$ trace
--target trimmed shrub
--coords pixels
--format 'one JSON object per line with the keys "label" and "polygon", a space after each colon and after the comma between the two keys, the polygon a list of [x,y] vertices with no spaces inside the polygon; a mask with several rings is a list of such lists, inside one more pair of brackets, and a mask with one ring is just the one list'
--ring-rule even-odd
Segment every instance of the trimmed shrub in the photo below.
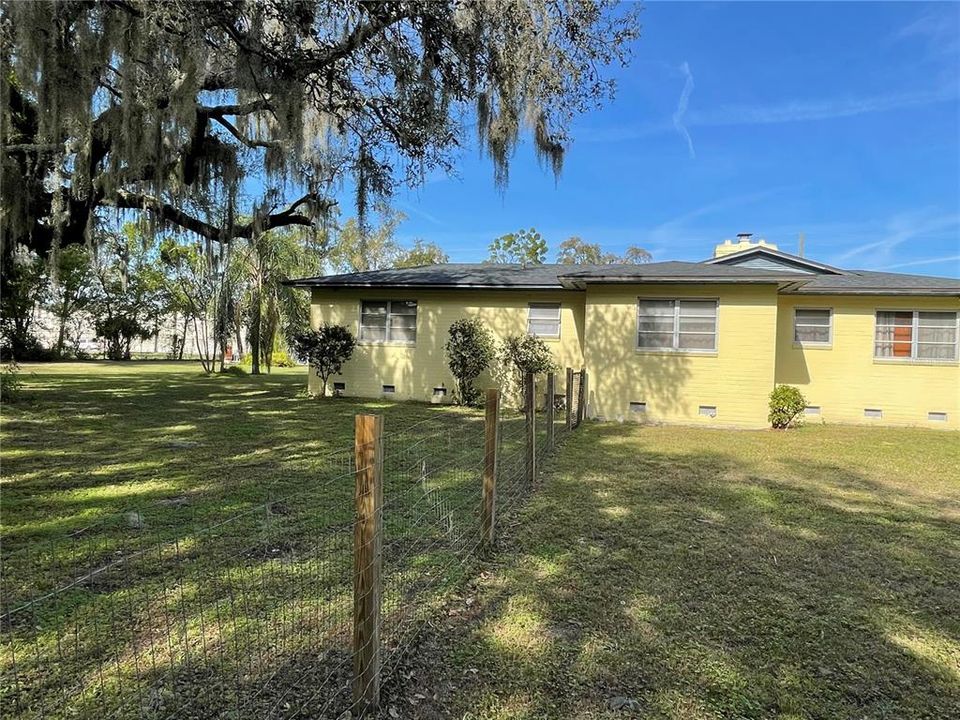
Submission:
{"label": "trimmed shrub", "polygon": [[329,377],[340,373],[343,365],[351,356],[357,341],[346,326],[324,324],[317,329],[298,334],[294,339],[295,352],[301,361],[308,363],[321,381],[321,396],[325,396]]}
{"label": "trimmed shrub", "polygon": [[529,335],[519,335],[506,338],[500,349],[498,358],[506,372],[505,383],[508,392],[514,396],[521,407],[524,376],[528,373],[540,375],[550,372],[556,368],[556,364],[549,348],[541,338]]}
{"label": "trimmed shrub", "polygon": [[488,366],[495,354],[495,347],[493,337],[483,324],[477,319],[464,319],[454,322],[450,327],[448,340],[446,344],[446,353],[449,367],[456,380],[456,402],[462,405],[477,405],[482,393],[473,384],[476,379]]}
{"label": "trimmed shrub", "polygon": [[802,424],[804,410],[806,406],[806,400],[802,394],[797,388],[787,385],[777,385],[770,395],[768,419],[774,429],[784,429]]}

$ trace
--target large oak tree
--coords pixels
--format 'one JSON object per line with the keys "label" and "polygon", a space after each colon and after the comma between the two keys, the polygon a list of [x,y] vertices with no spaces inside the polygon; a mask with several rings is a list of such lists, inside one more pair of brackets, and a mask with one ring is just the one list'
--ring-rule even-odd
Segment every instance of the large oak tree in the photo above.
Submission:
{"label": "large oak tree", "polygon": [[571,118],[606,101],[613,89],[602,68],[625,60],[628,44],[638,31],[636,13],[601,0],[431,0],[427,2],[362,2],[358,0],[223,0],[219,2],[120,0],[39,2],[0,4],[0,138],[2,142],[2,239],[6,255],[18,243],[44,253],[89,237],[97,220],[133,210],[157,228],[186,229],[214,243],[249,237],[263,230],[292,225],[313,226],[326,216],[346,178],[356,189],[361,218],[370,198],[389,195],[397,183],[421,181],[427,172],[452,169],[458,151],[475,135],[493,163],[495,182],[506,184],[510,157],[526,129],[540,158],[559,173]]}

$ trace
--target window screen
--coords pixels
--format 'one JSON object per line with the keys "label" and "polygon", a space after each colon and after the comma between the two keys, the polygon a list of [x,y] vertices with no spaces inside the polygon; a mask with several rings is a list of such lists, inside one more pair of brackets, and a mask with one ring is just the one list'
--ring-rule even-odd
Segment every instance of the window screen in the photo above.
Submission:
{"label": "window screen", "polygon": [[794,316],[794,341],[807,344],[829,344],[831,340],[832,311],[828,308],[820,309],[810,309],[796,308]]}
{"label": "window screen", "polygon": [[660,299],[638,299],[638,348],[689,351],[711,351],[716,350],[717,300]]}
{"label": "window screen", "polygon": [[361,307],[360,340],[374,342],[387,342],[413,344],[416,340],[417,301],[363,301]]}
{"label": "window screen", "polygon": [[539,337],[560,338],[561,316],[561,305],[557,303],[531,303],[528,307],[528,334]]}

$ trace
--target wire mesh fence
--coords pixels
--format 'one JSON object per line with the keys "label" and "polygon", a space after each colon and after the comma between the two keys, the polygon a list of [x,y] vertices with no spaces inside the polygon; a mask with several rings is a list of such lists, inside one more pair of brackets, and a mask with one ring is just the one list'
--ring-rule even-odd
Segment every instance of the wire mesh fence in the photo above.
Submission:
{"label": "wire mesh fence", "polygon": [[[359,652],[375,643],[378,656],[377,681],[394,669],[426,621],[437,614],[450,591],[462,583],[485,540],[482,524],[486,427],[482,416],[460,414],[382,432],[375,455],[381,485],[376,534],[361,536],[360,476],[369,469],[369,447],[361,442],[325,456],[322,468],[294,491],[281,493],[212,522],[184,514],[159,526],[147,510],[133,510],[41,545],[2,538],[0,574],[0,704],[10,716],[20,718],[270,718],[335,717],[354,705],[366,655]],[[569,430],[565,408],[546,396],[532,414],[535,430],[531,447],[527,416],[507,409],[500,412],[497,429],[496,507],[499,515],[514,511],[533,490],[528,463],[542,461]],[[358,599],[365,591],[359,575],[376,564],[377,633],[358,634]]]}

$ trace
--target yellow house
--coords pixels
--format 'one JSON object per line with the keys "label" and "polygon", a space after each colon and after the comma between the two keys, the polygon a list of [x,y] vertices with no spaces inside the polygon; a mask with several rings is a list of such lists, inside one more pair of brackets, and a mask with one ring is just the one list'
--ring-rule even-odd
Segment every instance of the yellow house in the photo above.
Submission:
{"label": "yellow house", "polygon": [[[585,368],[589,374],[587,415],[601,419],[758,428],[767,426],[768,396],[777,383],[797,386],[808,400],[807,421],[960,428],[960,280],[836,268],[780,251],[773,245],[744,236],[717,246],[714,257],[703,262],[666,262],[637,265],[536,265],[450,264],[315,277],[290,282],[312,291],[312,324],[344,324],[358,337],[357,349],[335,381],[336,392],[350,396],[449,401],[454,382],[443,353],[449,327],[458,318],[477,317],[499,338],[524,333],[538,335],[550,346],[560,367]],[[311,372],[310,389],[319,388]]]}

